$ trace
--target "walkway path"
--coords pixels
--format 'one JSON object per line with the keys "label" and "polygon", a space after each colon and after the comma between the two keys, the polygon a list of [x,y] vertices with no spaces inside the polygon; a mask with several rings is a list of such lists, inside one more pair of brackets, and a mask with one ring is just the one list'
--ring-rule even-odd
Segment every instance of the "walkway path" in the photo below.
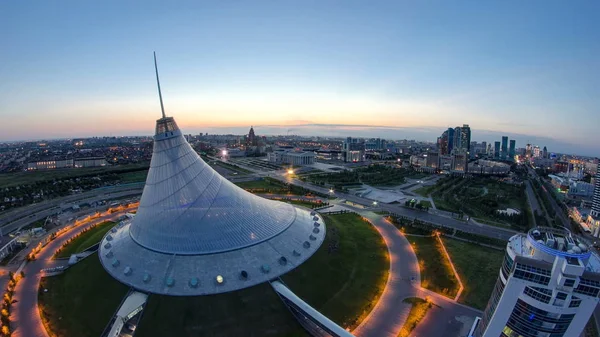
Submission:
{"label": "walkway path", "polygon": [[458,336],[464,329],[468,329],[476,316],[481,314],[480,311],[458,303],[437,293],[425,289],[420,286],[420,273],[417,258],[409,242],[396,227],[387,221],[383,217],[372,212],[362,211],[361,215],[368,219],[384,238],[390,255],[390,267],[388,279],[385,289],[378,302],[371,312],[353,332],[356,337],[396,337],[399,333],[410,312],[411,304],[402,302],[404,298],[413,297],[427,298],[437,306],[424,318],[429,321],[433,316],[438,324],[427,324],[423,321],[411,335],[416,336]]}
{"label": "walkway path", "polygon": [[108,220],[117,218],[129,210],[128,210],[103,216],[93,220],[86,224],[79,226],[60,236],[46,245],[38,254],[35,261],[28,262],[24,269],[25,278],[20,281],[17,286],[15,292],[14,297],[18,302],[14,303],[11,319],[11,324],[13,331],[12,337],[49,337],[42,323],[38,308],[38,290],[41,278],[40,271],[45,268],[49,268],[55,266],[55,262],[51,259],[57,249],[61,247],[66,241],[80,233],[85,229],[97,223]]}
{"label": "walkway path", "polygon": [[390,254],[390,266],[388,280],[384,291],[378,302],[371,312],[353,332],[356,337],[368,337],[373,336],[382,337],[391,336],[396,337],[409,314],[411,304],[401,302],[405,298],[417,295],[417,289],[410,284],[420,285],[420,274],[417,259],[408,240],[400,234],[397,228],[380,216],[372,212],[360,212],[364,217],[368,219],[379,232],[384,239]]}

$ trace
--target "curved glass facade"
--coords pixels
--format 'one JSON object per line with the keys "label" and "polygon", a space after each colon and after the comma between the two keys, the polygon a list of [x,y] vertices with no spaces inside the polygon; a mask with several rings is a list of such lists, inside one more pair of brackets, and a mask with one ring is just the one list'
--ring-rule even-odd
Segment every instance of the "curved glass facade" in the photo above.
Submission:
{"label": "curved glass facade", "polygon": [[[205,163],[186,141],[170,117],[170,121],[157,123],[161,128],[157,127],[152,160],[137,215],[130,227],[130,236],[139,244],[154,251],[171,254],[187,255],[210,254],[238,249],[262,242],[282,232],[294,222],[296,215],[296,209],[291,205],[258,197],[238,187],[218,174],[214,169]],[[165,128],[169,131],[165,137]]]}

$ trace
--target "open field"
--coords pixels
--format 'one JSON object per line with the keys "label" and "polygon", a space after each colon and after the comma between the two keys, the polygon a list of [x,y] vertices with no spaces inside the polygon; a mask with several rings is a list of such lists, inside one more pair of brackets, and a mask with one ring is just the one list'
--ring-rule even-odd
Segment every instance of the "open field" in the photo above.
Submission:
{"label": "open field", "polygon": [[92,168],[73,168],[67,169],[45,170],[27,172],[5,173],[0,175],[0,186],[7,187],[30,184],[38,182],[64,179],[68,179],[87,176],[93,176],[111,173],[119,173],[125,171],[143,170],[148,168],[149,163],[138,163],[140,164],[135,164],[112,166]]}
{"label": "open field", "polygon": [[73,254],[79,253],[88,248],[100,242],[103,237],[116,223],[110,221],[106,221],[101,223],[86,231],[72,240],[72,241],[65,245],[55,256],[57,258],[64,258],[69,257]]}
{"label": "open field", "polygon": [[38,297],[40,312],[43,321],[48,322],[47,324],[54,336],[61,337],[77,336],[82,337],[99,337],[112,316],[116,311],[119,304],[129,288],[115,280],[104,271],[96,253],[76,264],[63,274],[42,279],[40,289],[48,289],[48,292],[40,291]]}
{"label": "open field", "polygon": [[499,274],[504,254],[503,251],[477,245],[444,237],[442,239],[447,250],[463,283],[464,289],[458,302],[483,310],[485,308]]}
{"label": "open field", "polygon": [[421,275],[421,286],[425,288],[453,299],[457,294],[459,286],[458,282],[435,236],[427,236],[423,237],[417,236],[407,236],[407,238],[412,245],[418,259]]}
{"label": "open field", "polygon": [[[354,327],[371,309],[381,294],[387,278],[389,264],[386,247],[382,239],[374,228],[355,214],[326,216],[327,232],[325,242],[309,260],[282,278],[295,293],[342,326]],[[151,295],[136,333],[136,337],[181,336],[267,336],[286,337],[307,336],[268,284],[257,286],[230,293],[210,296],[178,297]],[[40,292],[39,297],[44,317],[52,320],[50,326],[57,336],[98,337],[116,309],[128,289],[107,274],[99,263],[97,256],[93,255],[82,261],[59,276],[44,279],[44,286],[50,290],[46,293]]]}
{"label": "open field", "polygon": [[420,321],[424,318],[428,311],[433,305],[433,304],[423,299],[415,297],[403,299],[403,302],[412,304],[412,306],[408,316],[398,336],[401,337],[408,337],[410,334],[416,327]]}

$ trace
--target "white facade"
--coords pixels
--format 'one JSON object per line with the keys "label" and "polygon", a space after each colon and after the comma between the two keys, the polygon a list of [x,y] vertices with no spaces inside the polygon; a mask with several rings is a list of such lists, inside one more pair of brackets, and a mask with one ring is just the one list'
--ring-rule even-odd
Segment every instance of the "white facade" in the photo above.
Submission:
{"label": "white facade", "polygon": [[315,154],[312,152],[301,152],[281,150],[276,150],[276,151],[268,153],[267,156],[269,162],[281,164],[289,164],[295,166],[309,165],[314,164],[315,158]]}
{"label": "white facade", "polygon": [[477,324],[474,335],[478,337],[542,337],[579,336],[599,302],[600,282],[600,258],[588,251],[586,246],[566,230],[539,227],[531,230],[526,234],[518,234],[509,239],[503,264],[494,290],[481,320]]}

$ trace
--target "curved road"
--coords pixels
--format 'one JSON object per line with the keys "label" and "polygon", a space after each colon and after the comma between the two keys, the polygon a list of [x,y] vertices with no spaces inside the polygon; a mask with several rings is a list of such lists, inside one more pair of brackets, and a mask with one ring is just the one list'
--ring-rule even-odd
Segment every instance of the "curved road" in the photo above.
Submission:
{"label": "curved road", "polygon": [[81,225],[63,234],[46,245],[38,254],[35,260],[27,263],[24,269],[25,277],[17,285],[13,298],[18,301],[12,306],[13,310],[11,316],[11,324],[13,331],[12,337],[48,337],[40,316],[38,308],[38,290],[41,277],[40,271],[45,268],[49,268],[56,265],[56,261],[52,260],[55,251],[59,248],[68,240],[94,224],[104,221],[116,218],[129,210],[118,212],[97,218],[84,225]]}

